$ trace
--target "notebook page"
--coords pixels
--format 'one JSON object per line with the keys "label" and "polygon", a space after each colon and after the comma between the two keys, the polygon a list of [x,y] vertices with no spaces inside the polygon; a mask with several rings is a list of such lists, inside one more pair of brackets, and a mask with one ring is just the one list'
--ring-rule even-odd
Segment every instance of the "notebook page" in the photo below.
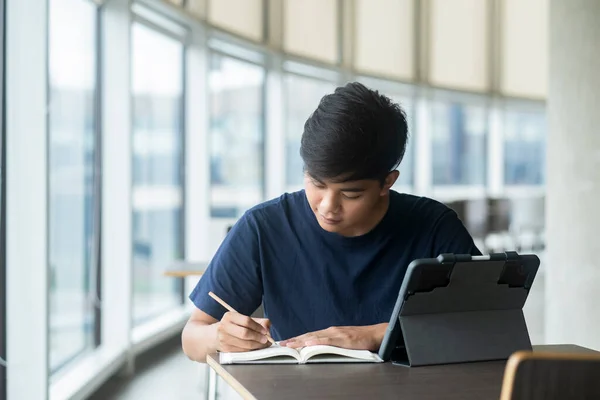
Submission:
{"label": "notebook page", "polygon": [[317,362],[333,362],[336,360],[343,362],[361,361],[370,362],[380,362],[382,361],[377,354],[375,354],[367,350],[362,350],[346,349],[334,346],[320,345],[303,347],[300,351],[301,361],[310,362],[311,357]]}
{"label": "notebook page", "polygon": [[279,360],[272,360],[282,362],[281,357],[290,358],[300,361],[300,356],[298,351],[292,348],[283,347],[276,344],[264,349],[242,352],[234,352],[230,353],[226,352],[221,352],[219,355],[219,360],[221,364],[241,363],[246,362],[260,360],[267,360],[271,358],[279,358]]}

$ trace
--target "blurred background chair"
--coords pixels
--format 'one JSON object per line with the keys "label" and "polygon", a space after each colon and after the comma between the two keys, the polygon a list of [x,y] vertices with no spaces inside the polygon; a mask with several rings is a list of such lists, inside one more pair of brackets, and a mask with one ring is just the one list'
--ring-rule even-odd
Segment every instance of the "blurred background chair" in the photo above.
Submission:
{"label": "blurred background chair", "polygon": [[503,198],[487,198],[487,210],[486,226],[487,230],[485,240],[485,246],[488,252],[499,252],[507,250],[514,250],[516,244],[511,240],[511,236],[508,235],[511,217],[511,204],[509,199]]}
{"label": "blurred background chair", "polygon": [[533,197],[520,197],[511,199],[511,207],[512,211],[510,225],[510,232],[515,242],[519,244],[519,250],[532,251],[542,251],[545,246],[544,240],[545,222],[545,198],[541,196]]}
{"label": "blurred background chair", "polygon": [[543,251],[545,247],[544,239],[545,223],[545,198],[541,196],[526,196],[517,198],[508,197],[496,198],[488,197],[472,199],[456,200],[446,202],[447,206],[455,211],[483,253],[501,252],[508,250],[514,250],[520,252],[531,252],[538,253]]}

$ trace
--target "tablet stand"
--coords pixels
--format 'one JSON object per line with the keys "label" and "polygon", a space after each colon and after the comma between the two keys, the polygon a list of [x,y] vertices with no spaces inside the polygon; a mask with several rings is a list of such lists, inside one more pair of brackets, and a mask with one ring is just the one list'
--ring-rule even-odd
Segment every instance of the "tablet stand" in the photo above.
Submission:
{"label": "tablet stand", "polygon": [[[522,267],[519,256],[514,253],[503,253],[499,255],[493,255],[489,261],[471,262],[460,261],[460,256],[445,255],[442,263],[454,263],[447,286],[433,288],[428,291],[409,293],[399,314],[398,321],[400,328],[395,349],[391,355],[391,361],[395,364],[409,366],[418,366],[492,360],[505,360],[514,352],[520,350],[531,350],[531,342],[522,310],[530,287],[511,284],[502,280],[503,273],[508,266],[517,270]],[[473,288],[474,277],[479,284]],[[529,286],[534,279],[530,276]]]}

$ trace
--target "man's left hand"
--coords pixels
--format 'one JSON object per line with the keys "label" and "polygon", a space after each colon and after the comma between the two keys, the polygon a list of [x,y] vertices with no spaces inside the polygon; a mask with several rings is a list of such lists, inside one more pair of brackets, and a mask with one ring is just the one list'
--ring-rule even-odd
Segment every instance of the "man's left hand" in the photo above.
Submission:
{"label": "man's left hand", "polygon": [[378,351],[386,330],[388,323],[379,324],[367,326],[335,326],[322,330],[308,333],[279,342],[281,346],[296,348],[317,345],[329,345],[343,348],[354,349],[368,350],[373,352]]}

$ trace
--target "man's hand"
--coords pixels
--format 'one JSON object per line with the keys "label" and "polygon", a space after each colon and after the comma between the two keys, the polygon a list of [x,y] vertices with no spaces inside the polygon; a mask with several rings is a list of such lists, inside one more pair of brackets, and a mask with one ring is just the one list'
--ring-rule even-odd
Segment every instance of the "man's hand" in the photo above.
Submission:
{"label": "man's hand", "polygon": [[328,345],[351,349],[362,349],[372,351],[378,351],[386,330],[388,323],[381,323],[381,324],[366,326],[337,326],[314,332],[309,333],[282,341],[279,345],[295,348],[316,345]]}
{"label": "man's hand", "polygon": [[224,352],[242,352],[269,347],[271,344],[267,341],[267,336],[270,326],[270,320],[262,318],[252,318],[238,313],[226,312],[219,323],[217,328],[218,350]]}

